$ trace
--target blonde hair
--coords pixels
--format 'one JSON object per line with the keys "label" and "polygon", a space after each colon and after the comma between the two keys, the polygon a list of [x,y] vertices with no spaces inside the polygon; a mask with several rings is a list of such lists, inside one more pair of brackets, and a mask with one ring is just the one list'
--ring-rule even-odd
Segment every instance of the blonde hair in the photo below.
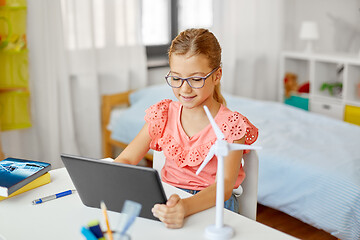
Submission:
{"label": "blonde hair", "polygon": [[[221,65],[221,48],[219,43],[213,33],[206,29],[188,29],[181,32],[172,42],[168,52],[169,60],[170,61],[172,55],[176,54],[180,55],[191,54],[191,56],[202,54],[202,55],[206,56],[209,61],[209,66],[212,70]],[[226,102],[221,92],[220,82],[214,89],[214,99],[218,102],[226,106]]]}

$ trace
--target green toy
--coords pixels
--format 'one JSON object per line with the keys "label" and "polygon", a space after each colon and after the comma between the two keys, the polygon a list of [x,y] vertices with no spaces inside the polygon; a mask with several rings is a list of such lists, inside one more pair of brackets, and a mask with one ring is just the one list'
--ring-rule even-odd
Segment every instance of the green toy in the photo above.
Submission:
{"label": "green toy", "polygon": [[330,95],[332,96],[336,95],[340,95],[342,91],[343,84],[340,82],[336,82],[334,83],[323,83],[321,86],[320,90],[323,91],[327,89]]}

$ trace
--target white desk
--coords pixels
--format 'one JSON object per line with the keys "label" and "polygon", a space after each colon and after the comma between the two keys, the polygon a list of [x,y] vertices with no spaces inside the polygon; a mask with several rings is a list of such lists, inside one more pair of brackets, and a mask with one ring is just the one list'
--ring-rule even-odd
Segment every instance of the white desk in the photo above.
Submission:
{"label": "white desk", "polygon": [[[31,201],[37,198],[57,193],[65,190],[75,189],[65,168],[50,171],[52,182],[48,184],[11,198],[0,202],[0,234],[7,240],[21,240],[25,239],[44,240],[55,239],[70,240],[85,239],[80,232],[81,226],[85,226],[90,221],[96,219],[100,220],[101,226],[105,226],[100,209],[90,208],[83,205],[77,193],[65,197],[47,202],[37,205],[32,205]],[[204,239],[203,233],[205,228],[209,225],[215,223],[215,207],[191,216],[187,218],[184,227],[180,229],[167,229],[161,222],[149,220],[142,218],[137,218],[130,231],[133,240],[154,239]],[[226,209],[224,217],[225,223],[231,226],[235,229],[235,235],[232,239],[274,239],[278,240],[283,239],[295,239],[290,236],[227,210]],[[186,192],[177,189],[164,183],[165,191],[168,197],[173,193],[177,193],[182,197],[188,196]],[[121,217],[121,214],[114,212],[109,212],[110,226],[114,227]]]}

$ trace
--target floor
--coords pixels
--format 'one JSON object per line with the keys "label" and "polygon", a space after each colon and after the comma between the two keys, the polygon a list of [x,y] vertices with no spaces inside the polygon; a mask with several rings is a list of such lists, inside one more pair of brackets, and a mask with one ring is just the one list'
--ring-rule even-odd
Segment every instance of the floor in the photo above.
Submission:
{"label": "floor", "polygon": [[257,221],[263,224],[300,239],[307,240],[334,240],[338,239],[328,233],[324,231],[320,230],[298,220],[286,214],[271,208],[258,204],[257,213]]}

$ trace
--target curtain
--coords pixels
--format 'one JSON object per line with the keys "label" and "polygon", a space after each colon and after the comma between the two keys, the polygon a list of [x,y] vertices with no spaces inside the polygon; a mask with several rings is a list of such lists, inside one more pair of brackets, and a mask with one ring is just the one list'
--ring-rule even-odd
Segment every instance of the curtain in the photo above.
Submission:
{"label": "curtain", "polygon": [[126,90],[140,88],[147,85],[147,67],[145,47],[141,43],[141,0],[62,0],[62,14],[70,74],[70,82],[73,99],[75,126],[80,155],[98,158],[102,157],[101,132],[101,95],[106,94],[118,93]]}
{"label": "curtain", "polygon": [[9,156],[40,160],[52,163],[54,169],[63,166],[60,157],[61,153],[80,155],[96,158],[102,158],[100,105],[102,94],[108,94],[147,86],[147,68],[145,48],[140,41],[140,32],[141,14],[140,0],[28,0],[28,24],[27,29],[29,54],[32,127],[24,130],[4,132],[1,135],[4,154]]}
{"label": "curtain", "polygon": [[78,148],[75,139],[75,134],[73,120],[73,115],[68,77],[68,70],[65,59],[62,28],[59,1],[33,0],[28,0],[28,13],[27,35],[29,54],[29,66],[31,101],[32,127],[28,129],[4,132],[2,134],[2,142],[4,151],[7,157],[9,156],[50,162],[54,168],[61,166],[60,153],[63,152],[74,154],[78,154]]}
{"label": "curtain", "polygon": [[278,71],[279,59],[279,54],[282,48],[283,28],[283,0],[275,0],[271,1],[263,0],[232,0],[226,1],[214,0],[214,8],[215,10],[213,31],[218,37],[223,50],[223,73],[222,88],[227,92],[245,97],[267,100],[277,100],[279,81]]}

